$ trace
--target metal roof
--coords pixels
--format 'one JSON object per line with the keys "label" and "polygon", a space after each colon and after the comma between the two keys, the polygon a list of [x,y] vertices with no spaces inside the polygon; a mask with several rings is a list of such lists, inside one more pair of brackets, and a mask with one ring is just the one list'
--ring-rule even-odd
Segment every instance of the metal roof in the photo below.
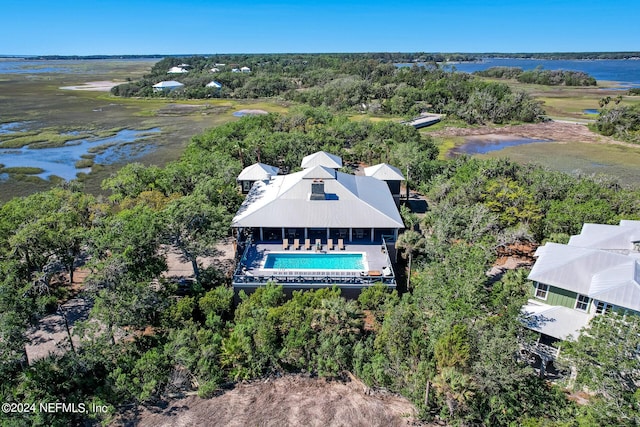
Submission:
{"label": "metal roof", "polygon": [[619,225],[615,225],[584,223],[580,235],[571,236],[568,244],[572,246],[597,249],[608,250],[628,251],[633,249],[634,243],[640,241],[640,221],[622,220]]}
{"label": "metal roof", "polygon": [[162,81],[152,86],[155,88],[172,88],[184,86],[182,83],[175,81]]}
{"label": "metal roof", "polygon": [[582,328],[587,326],[592,316],[587,313],[561,306],[553,306],[541,303],[534,300],[529,300],[527,304],[523,306],[521,310],[522,316],[522,321],[525,327],[559,339],[566,340],[571,336],[577,338]]}
{"label": "metal roof", "polygon": [[[259,181],[255,183],[232,222],[233,227],[276,227],[361,228],[405,228],[387,184],[372,177],[352,175],[335,171],[327,167],[318,166],[292,174],[275,176],[269,181]],[[325,198],[321,200],[311,200],[310,196],[312,184],[322,184]]]}
{"label": "metal roof", "polygon": [[280,169],[276,167],[262,163],[255,163],[243,169],[237,178],[237,181],[258,181],[271,179],[271,177],[276,176],[280,171]]}
{"label": "metal roof", "polygon": [[386,163],[380,164],[364,168],[364,173],[366,176],[370,176],[380,180],[389,181],[404,181],[405,178],[399,169],[393,166]]}
{"label": "metal roof", "polygon": [[538,258],[528,277],[531,280],[579,293],[617,306],[640,311],[640,265],[638,261],[638,257],[625,255],[605,250],[591,249],[553,243],[548,243],[535,251]]}
{"label": "metal roof", "polygon": [[322,151],[320,151],[304,157],[301,163],[301,168],[310,168],[316,166],[322,166],[330,168],[337,169],[342,167],[342,159],[338,156]]}

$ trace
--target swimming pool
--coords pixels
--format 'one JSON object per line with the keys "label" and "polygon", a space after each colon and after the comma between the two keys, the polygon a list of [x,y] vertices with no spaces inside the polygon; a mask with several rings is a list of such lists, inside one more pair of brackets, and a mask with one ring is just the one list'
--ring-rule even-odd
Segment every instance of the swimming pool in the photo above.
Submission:
{"label": "swimming pool", "polygon": [[263,269],[293,269],[338,270],[366,270],[365,266],[364,253],[317,253],[302,252],[298,253],[271,253],[267,254]]}

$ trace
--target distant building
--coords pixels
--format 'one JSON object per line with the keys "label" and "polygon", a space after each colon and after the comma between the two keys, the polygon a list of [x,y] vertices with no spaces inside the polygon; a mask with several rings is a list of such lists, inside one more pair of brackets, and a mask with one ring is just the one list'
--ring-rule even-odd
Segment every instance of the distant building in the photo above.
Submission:
{"label": "distant building", "polygon": [[181,74],[188,73],[188,70],[180,66],[174,66],[176,67],[172,67],[166,72],[169,74]]}
{"label": "distant building", "polygon": [[252,70],[248,67],[244,66],[240,68],[240,72],[245,73],[250,73],[251,71]]}
{"label": "distant building", "polygon": [[213,73],[221,72],[220,71],[220,69],[216,67],[212,68],[209,70]]}
{"label": "distant building", "polygon": [[216,81],[212,81],[206,85],[206,87],[219,89],[222,88],[222,84]]}
{"label": "distant building", "polygon": [[181,83],[176,81],[163,81],[153,85],[153,88],[154,92],[170,92],[177,89],[184,87],[184,84]]}

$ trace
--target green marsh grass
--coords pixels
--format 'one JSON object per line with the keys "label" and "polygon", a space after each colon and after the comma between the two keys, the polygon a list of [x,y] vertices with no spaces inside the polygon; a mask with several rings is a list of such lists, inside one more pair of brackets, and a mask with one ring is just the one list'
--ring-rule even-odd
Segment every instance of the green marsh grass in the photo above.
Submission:
{"label": "green marsh grass", "polygon": [[4,168],[0,169],[0,173],[16,174],[23,175],[36,175],[44,172],[44,170],[40,168],[34,167],[10,167],[8,168]]}
{"label": "green marsh grass", "polygon": [[507,157],[515,161],[522,163],[530,162],[540,164],[550,169],[568,173],[580,173],[589,175],[594,174],[602,174],[618,178],[621,183],[636,186],[640,185],[640,174],[638,174],[638,168],[640,164],[640,148],[618,144],[581,143],[579,142],[559,143],[550,142],[538,144],[528,144],[507,148],[479,156],[482,157]]}

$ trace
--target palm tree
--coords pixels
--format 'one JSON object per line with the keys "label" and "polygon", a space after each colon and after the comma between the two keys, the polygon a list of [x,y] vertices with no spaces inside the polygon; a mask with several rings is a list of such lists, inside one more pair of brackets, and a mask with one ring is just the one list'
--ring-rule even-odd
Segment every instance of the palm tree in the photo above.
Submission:
{"label": "palm tree", "polygon": [[405,259],[408,259],[407,289],[408,291],[410,288],[410,282],[413,253],[423,248],[426,242],[422,234],[413,230],[407,230],[400,236],[396,242],[396,249],[403,249]]}
{"label": "palm tree", "polygon": [[452,367],[442,368],[440,373],[434,378],[433,385],[444,396],[449,412],[449,416],[453,417],[458,408],[465,405],[468,400],[474,395],[472,380],[470,376]]}

